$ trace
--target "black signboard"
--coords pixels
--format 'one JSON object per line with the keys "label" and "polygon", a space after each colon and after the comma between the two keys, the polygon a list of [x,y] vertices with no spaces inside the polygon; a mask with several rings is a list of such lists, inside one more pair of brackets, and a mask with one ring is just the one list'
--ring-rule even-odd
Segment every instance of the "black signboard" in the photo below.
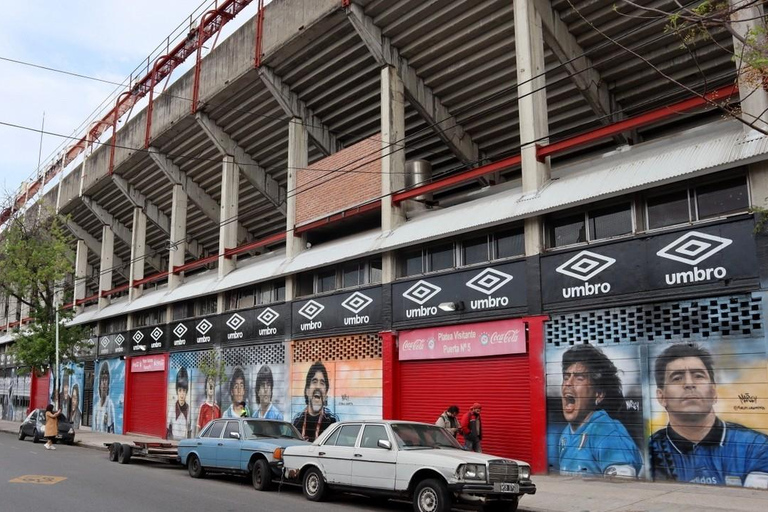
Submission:
{"label": "black signboard", "polygon": [[286,330],[287,324],[287,318],[290,310],[288,304],[283,303],[246,310],[235,311],[219,315],[219,323],[222,337],[220,341],[224,343],[235,343],[241,341],[256,341],[288,338]]}
{"label": "black signboard", "polygon": [[169,336],[169,347],[171,350],[180,349],[191,349],[197,347],[202,347],[222,341],[221,330],[218,317],[214,315],[207,317],[172,322],[166,325],[170,331]]}
{"label": "black signboard", "polygon": [[394,323],[409,323],[432,318],[449,317],[469,313],[479,313],[505,309],[526,307],[527,301],[526,278],[526,269],[525,260],[506,263],[458,272],[425,277],[421,279],[394,283],[392,288],[393,318]]}
{"label": "black signboard", "polygon": [[91,358],[97,356],[97,351],[99,339],[98,336],[95,335],[87,339],[83,340],[75,346],[74,355],[76,359],[87,358]]}
{"label": "black signboard", "polygon": [[382,298],[381,287],[375,287],[294,302],[292,304],[292,331],[294,337],[311,336],[342,332],[363,332],[380,329],[382,322]]}
{"label": "black signboard", "polygon": [[127,333],[113,333],[99,336],[98,343],[98,356],[117,355],[123,355],[128,353],[128,348],[129,344],[128,340]]}
{"label": "black signboard", "polygon": [[155,352],[165,351],[168,347],[168,342],[170,329],[166,323],[161,325],[144,327],[129,331],[129,351],[131,355],[138,355]]}
{"label": "black signboard", "polygon": [[724,287],[735,281],[755,278],[759,275],[753,230],[755,221],[751,218],[722,223],[702,225],[695,228],[642,237],[593,247],[548,255],[541,258],[542,295],[544,304],[564,304],[583,301],[592,301],[619,295],[664,290],[671,291],[693,286]]}

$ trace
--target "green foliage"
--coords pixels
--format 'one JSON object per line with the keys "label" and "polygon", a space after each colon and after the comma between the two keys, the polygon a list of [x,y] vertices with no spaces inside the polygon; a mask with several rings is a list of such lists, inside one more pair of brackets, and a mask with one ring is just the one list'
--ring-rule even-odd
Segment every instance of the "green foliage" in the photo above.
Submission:
{"label": "green foliage", "polygon": [[222,384],[226,379],[225,363],[220,352],[214,349],[211,349],[202,354],[199,364],[199,369],[202,374],[205,375],[206,379],[211,375],[217,383]]}
{"label": "green foliage", "polygon": [[[0,245],[0,290],[3,294],[16,298],[20,308],[23,304],[29,308],[31,322],[14,329],[14,343],[10,350],[16,357],[17,363],[24,367],[47,368],[55,363],[55,327],[57,290],[67,275],[73,273],[73,265],[67,257],[69,250],[63,220],[49,212],[36,210],[11,219],[3,233]],[[84,336],[81,328],[64,326],[73,315],[73,310],[60,311],[60,360],[73,359]]]}
{"label": "green foliage", "polygon": [[[760,206],[751,206],[749,212],[755,214],[756,225],[755,223],[754,233],[757,234],[761,233],[765,228],[768,221],[768,208]],[[768,201],[768,196],[765,200]]]}

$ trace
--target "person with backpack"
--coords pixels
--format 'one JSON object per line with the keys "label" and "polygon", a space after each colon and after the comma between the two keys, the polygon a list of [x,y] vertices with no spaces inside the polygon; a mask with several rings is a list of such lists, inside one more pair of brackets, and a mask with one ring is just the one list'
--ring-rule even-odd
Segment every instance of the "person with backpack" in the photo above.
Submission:
{"label": "person with backpack", "polygon": [[482,428],[480,416],[481,406],[479,403],[474,403],[468,412],[463,415],[461,422],[461,432],[464,436],[465,440],[465,449],[476,452],[482,452],[481,446],[482,434]]}
{"label": "person with backpack", "polygon": [[455,405],[451,405],[440,415],[434,425],[447,429],[454,437],[457,437],[461,429],[458,419],[459,407]]}

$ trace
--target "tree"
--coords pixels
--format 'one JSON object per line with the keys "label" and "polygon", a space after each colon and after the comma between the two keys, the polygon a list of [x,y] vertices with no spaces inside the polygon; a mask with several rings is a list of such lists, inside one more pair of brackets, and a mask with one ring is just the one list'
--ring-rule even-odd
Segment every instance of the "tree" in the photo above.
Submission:
{"label": "tree", "polygon": [[[39,205],[23,214],[19,214],[9,220],[0,242],[0,289],[5,296],[16,298],[17,304],[29,307],[30,322],[14,329],[14,343],[10,350],[16,357],[16,362],[26,369],[53,367],[55,359],[56,308],[61,305],[57,302],[68,294],[61,289],[66,276],[73,273],[73,265],[67,257],[70,252],[63,220],[57,215],[45,210],[44,206]],[[60,358],[73,360],[77,352],[83,349],[83,328],[65,325],[74,315],[73,309],[59,311],[59,336]]]}

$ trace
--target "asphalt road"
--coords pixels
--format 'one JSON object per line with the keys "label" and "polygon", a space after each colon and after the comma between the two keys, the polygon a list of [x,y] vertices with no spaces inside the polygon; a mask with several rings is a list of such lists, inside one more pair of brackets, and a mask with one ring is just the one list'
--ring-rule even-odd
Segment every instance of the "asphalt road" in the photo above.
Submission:
{"label": "asphalt road", "polygon": [[[128,465],[122,465],[108,460],[106,451],[59,445],[55,451],[44,450],[43,444],[33,444],[31,440],[19,441],[12,434],[0,433],[0,512],[21,512],[29,510],[54,510],[72,512],[101,512],[112,510],[124,512],[261,511],[309,512],[354,511],[406,512],[412,510],[410,504],[378,500],[346,495],[337,496],[330,502],[317,503],[307,502],[298,487],[284,488],[279,492],[259,492],[254,490],[247,479],[222,476],[208,476],[202,479],[192,479],[183,467],[162,463],[135,461]],[[26,476],[25,482],[11,482]],[[32,475],[46,478],[28,478]]]}

